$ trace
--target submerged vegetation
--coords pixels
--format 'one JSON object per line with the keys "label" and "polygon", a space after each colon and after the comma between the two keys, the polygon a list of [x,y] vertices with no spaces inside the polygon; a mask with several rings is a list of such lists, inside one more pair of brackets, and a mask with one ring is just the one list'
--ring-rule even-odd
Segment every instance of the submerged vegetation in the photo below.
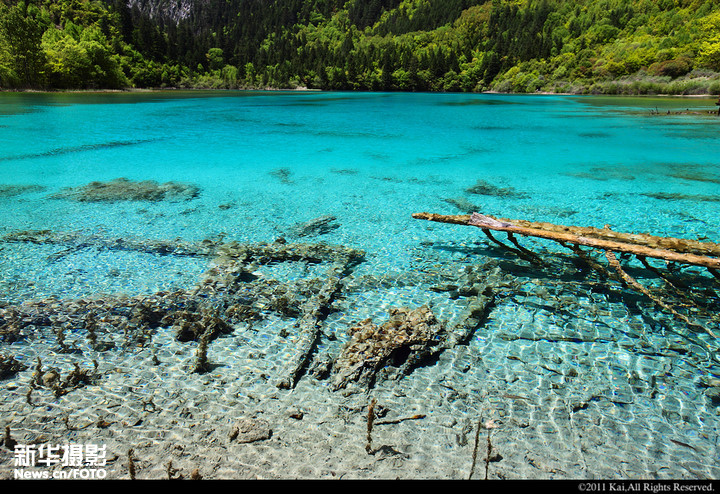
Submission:
{"label": "submerged vegetation", "polygon": [[120,178],[105,182],[96,181],[80,187],[64,189],[51,197],[55,198],[75,200],[81,202],[102,202],[135,201],[189,200],[195,198],[199,193],[199,189],[196,185],[171,182],[161,184],[153,180],[137,181],[132,181],[125,178]]}
{"label": "submerged vegetation", "polygon": [[91,89],[169,87],[223,88],[289,88],[304,87],[335,90],[557,92],[631,94],[720,94],[720,5],[710,0],[515,0],[311,0],[213,0],[180,2],[107,0],[5,0],[0,5],[0,88]]}

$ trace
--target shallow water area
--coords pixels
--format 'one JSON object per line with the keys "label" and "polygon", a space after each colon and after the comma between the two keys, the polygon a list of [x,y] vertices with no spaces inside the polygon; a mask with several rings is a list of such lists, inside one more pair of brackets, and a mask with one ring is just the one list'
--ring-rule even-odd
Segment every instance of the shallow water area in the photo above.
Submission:
{"label": "shallow water area", "polygon": [[[414,220],[411,213],[469,214],[474,211],[501,217],[720,242],[720,167],[714,99],[614,98],[508,95],[195,91],[97,94],[0,94],[0,279],[0,357],[20,364],[0,375],[2,424],[17,443],[34,445],[95,444],[106,446],[108,478],[273,478],[720,479],[720,367],[718,339],[674,317],[641,294],[600,276],[555,242],[520,237],[519,242],[544,260],[539,266],[489,240],[479,228]],[[420,343],[395,351],[364,380],[340,384],[338,367],[364,329],[394,334],[400,307],[424,334]],[[671,273],[698,305],[677,305],[683,313],[718,335],[719,281],[704,269],[689,267]],[[635,261],[622,259],[629,272],[655,293],[671,297],[664,281]],[[0,477],[13,478],[13,451],[0,450]],[[73,469],[58,460],[26,470],[63,473]],[[433,319],[412,310],[429,307]]]}

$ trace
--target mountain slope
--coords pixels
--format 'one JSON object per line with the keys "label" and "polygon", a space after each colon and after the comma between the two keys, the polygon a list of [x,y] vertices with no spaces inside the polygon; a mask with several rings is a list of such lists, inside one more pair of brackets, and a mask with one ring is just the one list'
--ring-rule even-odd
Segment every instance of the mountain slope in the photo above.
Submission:
{"label": "mountain slope", "polygon": [[27,4],[13,1],[2,7],[0,27],[0,84],[4,87],[102,87],[106,86],[283,87],[305,86],[324,89],[430,91],[472,91],[489,90],[527,92],[541,91],[631,93],[668,92],[678,94],[720,92],[720,5],[710,0],[219,0],[38,0]]}

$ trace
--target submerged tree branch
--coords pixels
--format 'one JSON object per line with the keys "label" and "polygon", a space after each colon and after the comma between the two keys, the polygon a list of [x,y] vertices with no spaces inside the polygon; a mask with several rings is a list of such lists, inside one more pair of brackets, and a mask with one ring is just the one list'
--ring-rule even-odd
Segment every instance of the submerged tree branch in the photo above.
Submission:
{"label": "submerged tree branch", "polygon": [[[522,220],[499,219],[477,213],[470,215],[444,215],[429,213],[414,213],[413,218],[438,222],[473,226],[481,228],[491,239],[503,245],[490,235],[490,230],[506,232],[510,241],[520,248],[513,234],[552,240],[573,251],[592,267],[600,272],[609,276],[613,274],[581,250],[580,246],[603,250],[609,264],[615,272],[614,278],[618,279],[628,287],[646,296],[656,304],[690,326],[703,330],[713,337],[717,337],[711,330],[690,320],[687,316],[679,312],[662,298],[654,294],[627,273],[622,267],[614,253],[634,254],[651,271],[667,281],[665,276],[647,263],[647,258],[655,258],[675,263],[704,267],[716,278],[720,264],[720,258],[714,257],[720,254],[720,244],[672,238],[614,232],[607,226],[603,229],[556,225],[548,223],[535,223]],[[524,253],[524,257],[528,256],[525,248],[517,253]],[[674,290],[683,291],[673,285]]]}
{"label": "submerged tree branch", "polygon": [[[562,243],[587,246],[608,251],[621,252],[646,257],[656,258],[678,263],[705,267],[709,269],[720,269],[720,259],[695,253],[704,251],[716,255],[720,255],[720,248],[719,244],[690,241],[668,237],[658,237],[647,235],[626,234],[606,229],[587,228],[527,222],[515,220],[501,220],[476,213],[469,215],[443,215],[423,212],[412,214],[413,218],[446,223],[474,226],[487,230],[503,231],[508,233],[547,239]],[[520,224],[526,224],[532,226],[520,226]]]}

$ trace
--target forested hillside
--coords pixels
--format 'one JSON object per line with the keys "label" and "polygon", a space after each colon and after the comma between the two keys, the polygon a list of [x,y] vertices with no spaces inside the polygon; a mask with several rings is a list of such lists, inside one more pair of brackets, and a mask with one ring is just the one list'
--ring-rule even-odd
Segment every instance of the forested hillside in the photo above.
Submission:
{"label": "forested hillside", "polygon": [[273,88],[303,87],[342,90],[571,92],[696,94],[720,93],[720,4],[713,0],[191,0],[6,0],[0,7],[0,87],[52,89],[151,87]]}

